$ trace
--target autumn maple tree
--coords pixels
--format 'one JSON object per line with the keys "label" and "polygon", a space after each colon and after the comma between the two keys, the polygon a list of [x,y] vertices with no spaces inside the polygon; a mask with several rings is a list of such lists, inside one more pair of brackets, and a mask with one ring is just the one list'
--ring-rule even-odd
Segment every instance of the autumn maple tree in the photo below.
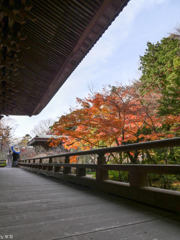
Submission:
{"label": "autumn maple tree", "polygon": [[[109,86],[109,88],[104,88],[101,92],[92,94],[83,99],[77,99],[78,106],[76,109],[72,109],[69,114],[61,116],[58,121],[54,124],[53,129],[55,135],[61,135],[61,139],[52,139],[51,146],[59,144],[59,141],[63,140],[65,149],[71,150],[69,149],[78,150],[86,150],[103,147],[118,146],[123,144],[134,143],[142,141],[153,140],[159,139],[165,136],[171,137],[175,136],[173,134],[161,132],[164,123],[165,125],[167,120],[173,125],[175,120],[171,116],[171,119],[164,119],[157,114],[157,102],[156,100],[158,96],[154,93],[150,93],[150,92],[143,96],[142,97],[138,91],[139,87],[138,81],[131,86]],[[132,162],[136,163],[139,153],[138,151],[133,154],[127,152],[128,155]]]}

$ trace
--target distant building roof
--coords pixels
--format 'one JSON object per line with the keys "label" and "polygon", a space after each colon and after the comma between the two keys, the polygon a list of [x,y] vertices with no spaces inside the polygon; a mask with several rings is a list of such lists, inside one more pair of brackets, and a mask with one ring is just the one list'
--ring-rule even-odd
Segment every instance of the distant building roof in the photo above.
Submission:
{"label": "distant building roof", "polygon": [[43,143],[48,143],[49,139],[53,138],[57,138],[64,137],[64,136],[59,135],[61,136],[53,135],[37,135],[26,144],[29,146],[31,146]]}

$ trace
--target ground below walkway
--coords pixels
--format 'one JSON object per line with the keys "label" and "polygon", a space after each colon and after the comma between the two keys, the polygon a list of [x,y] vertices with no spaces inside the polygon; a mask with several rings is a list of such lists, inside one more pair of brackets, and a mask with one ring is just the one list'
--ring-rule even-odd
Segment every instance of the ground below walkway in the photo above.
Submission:
{"label": "ground below walkway", "polygon": [[75,240],[155,240],[180,240],[180,216],[174,213],[157,209],[117,197],[98,193],[82,187],[68,183],[63,182],[23,170],[19,168],[0,168],[0,239],[27,240],[56,240],[60,239]]}

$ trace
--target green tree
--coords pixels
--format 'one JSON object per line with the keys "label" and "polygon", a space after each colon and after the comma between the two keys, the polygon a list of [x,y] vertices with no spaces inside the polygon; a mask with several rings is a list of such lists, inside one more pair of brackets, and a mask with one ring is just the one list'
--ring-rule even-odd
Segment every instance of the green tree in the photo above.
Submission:
{"label": "green tree", "polygon": [[180,47],[179,49],[180,43],[180,35],[171,35],[170,37],[164,38],[159,42],[155,44],[148,42],[146,51],[144,56],[140,56],[140,68],[139,68],[142,72],[141,80],[142,84],[142,94],[150,91],[154,91],[159,94],[159,101],[158,99],[159,104],[158,111],[160,115],[173,115],[177,116],[180,112]]}

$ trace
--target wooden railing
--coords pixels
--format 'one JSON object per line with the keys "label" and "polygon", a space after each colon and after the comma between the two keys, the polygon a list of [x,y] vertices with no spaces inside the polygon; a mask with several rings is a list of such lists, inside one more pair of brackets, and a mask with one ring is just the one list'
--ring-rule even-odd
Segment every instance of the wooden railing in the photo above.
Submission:
{"label": "wooden railing", "polygon": [[[93,188],[97,190],[115,194],[127,198],[142,202],[159,207],[174,211],[180,212],[180,192],[150,187],[149,188],[148,173],[167,174],[180,174],[180,165],[138,164],[106,164],[105,153],[134,151],[146,149],[162,148],[169,147],[180,146],[180,138],[174,138],[162,140],[149,142],[132,144],[116,147],[96,149],[94,150],[73,152],[54,155],[21,160],[19,163],[20,167],[25,169],[44,174],[48,176],[54,177]],[[129,174],[129,183],[117,182],[108,180],[108,170],[123,171],[127,171]],[[74,164],[70,163],[70,157],[75,156],[90,155],[95,153],[97,156],[97,164]],[[91,178],[85,175],[87,169],[95,170],[96,174],[96,178]],[[60,163],[55,162],[56,160],[64,157],[64,161]],[[72,173],[71,169],[75,169],[75,174]]]}

